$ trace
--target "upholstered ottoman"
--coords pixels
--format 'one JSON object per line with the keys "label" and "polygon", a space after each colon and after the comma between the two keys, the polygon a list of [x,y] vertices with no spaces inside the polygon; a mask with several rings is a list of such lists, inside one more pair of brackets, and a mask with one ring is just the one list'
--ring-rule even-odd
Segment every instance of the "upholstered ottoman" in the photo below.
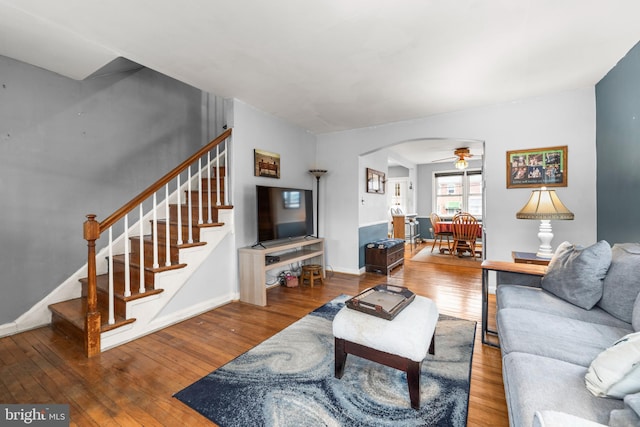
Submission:
{"label": "upholstered ottoman", "polygon": [[352,354],[406,372],[410,399],[412,408],[420,409],[420,380],[421,364],[427,353],[434,354],[435,348],[434,336],[436,324],[439,316],[438,310],[433,300],[416,295],[414,300],[391,321],[345,307],[338,312],[333,321],[333,331],[335,342],[335,377],[339,379],[343,376],[347,355]]}

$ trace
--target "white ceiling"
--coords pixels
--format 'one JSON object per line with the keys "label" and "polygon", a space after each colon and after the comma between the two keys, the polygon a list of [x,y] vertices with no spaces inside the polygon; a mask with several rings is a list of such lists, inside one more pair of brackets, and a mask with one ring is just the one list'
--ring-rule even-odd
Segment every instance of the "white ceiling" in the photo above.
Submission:
{"label": "white ceiling", "polygon": [[484,152],[483,141],[476,140],[455,139],[425,138],[406,142],[395,145],[388,148],[389,151],[388,166],[405,166],[415,164],[448,163],[453,169],[453,164],[457,158],[454,154],[455,148],[468,148],[471,155],[467,160],[482,160],[483,150]]}
{"label": "white ceiling", "polygon": [[77,79],[85,78],[118,57],[123,57],[217,95],[236,98],[315,133],[319,133],[370,126],[595,85],[640,39],[640,2],[636,0],[231,0],[102,0],[0,0],[0,53]]}

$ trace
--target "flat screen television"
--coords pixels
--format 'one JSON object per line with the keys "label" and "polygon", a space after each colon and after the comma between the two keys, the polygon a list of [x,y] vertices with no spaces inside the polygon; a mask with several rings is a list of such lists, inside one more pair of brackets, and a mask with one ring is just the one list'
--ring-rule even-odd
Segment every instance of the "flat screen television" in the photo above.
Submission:
{"label": "flat screen television", "polygon": [[314,234],[313,219],[313,207],[312,190],[292,188],[286,188],[256,185],[256,191],[257,205],[258,243],[276,240],[289,239],[310,236]]}

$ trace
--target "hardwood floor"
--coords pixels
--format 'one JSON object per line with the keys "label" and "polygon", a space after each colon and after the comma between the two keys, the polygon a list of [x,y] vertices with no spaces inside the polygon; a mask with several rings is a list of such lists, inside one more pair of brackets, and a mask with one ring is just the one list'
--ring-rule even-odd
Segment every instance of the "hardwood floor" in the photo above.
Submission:
{"label": "hardwood floor", "polygon": [[286,327],[319,306],[341,294],[353,295],[368,287],[385,282],[408,287],[416,293],[434,299],[440,312],[478,322],[472,366],[468,426],[508,426],[508,420],[501,373],[501,357],[498,349],[481,345],[480,337],[481,299],[481,269],[410,261],[411,251],[408,246],[405,265],[392,271],[388,277],[370,273],[360,276],[329,274],[324,286],[291,288],[277,287],[268,291],[268,307],[259,307],[239,302],[234,302],[145,337],[105,352],[93,359],[86,359],[75,344],[46,327],[0,339],[0,403],[69,403],[71,413],[71,426],[193,426],[213,424],[177,400],[172,395]]}

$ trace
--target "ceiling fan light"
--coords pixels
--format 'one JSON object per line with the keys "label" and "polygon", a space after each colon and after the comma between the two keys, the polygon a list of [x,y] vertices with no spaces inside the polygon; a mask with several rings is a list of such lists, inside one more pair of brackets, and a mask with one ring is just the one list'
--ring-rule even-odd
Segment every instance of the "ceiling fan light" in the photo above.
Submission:
{"label": "ceiling fan light", "polygon": [[466,169],[468,166],[468,162],[463,158],[459,158],[454,164],[455,168],[461,170]]}

